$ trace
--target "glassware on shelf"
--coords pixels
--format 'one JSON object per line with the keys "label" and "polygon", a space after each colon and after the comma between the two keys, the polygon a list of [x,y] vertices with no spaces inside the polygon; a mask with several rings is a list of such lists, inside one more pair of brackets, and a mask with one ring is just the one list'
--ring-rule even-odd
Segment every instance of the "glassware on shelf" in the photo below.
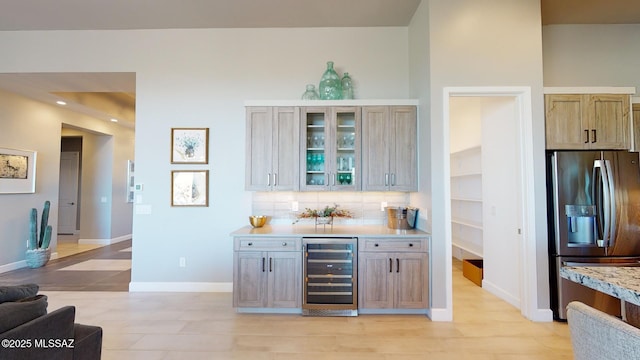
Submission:
{"label": "glassware on shelf", "polygon": [[320,99],[325,100],[338,100],[342,98],[342,84],[340,78],[333,68],[333,61],[327,61],[327,68],[324,73],[320,81],[319,86],[319,93]]}
{"label": "glassware on shelf", "polygon": [[303,94],[302,96],[302,100],[318,100],[320,99],[319,95],[316,90],[314,84],[309,84],[307,85],[306,86],[306,90]]}
{"label": "glassware on shelf", "polygon": [[349,72],[345,72],[343,77],[341,81],[342,93],[342,99],[352,99],[354,98],[354,94],[352,80],[348,73]]}

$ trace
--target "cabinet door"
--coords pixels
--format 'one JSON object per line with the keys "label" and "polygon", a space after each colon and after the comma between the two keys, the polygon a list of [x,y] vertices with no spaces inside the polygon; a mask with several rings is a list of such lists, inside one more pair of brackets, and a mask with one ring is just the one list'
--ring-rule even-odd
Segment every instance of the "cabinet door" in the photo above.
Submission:
{"label": "cabinet door", "polygon": [[270,107],[248,107],[246,110],[246,155],[245,178],[245,190],[267,191],[271,189],[272,173],[272,168],[273,128],[272,124],[273,120],[272,111]]}
{"label": "cabinet door", "polygon": [[331,190],[340,190],[353,191],[361,189],[360,168],[360,154],[361,122],[360,118],[361,114],[360,108],[356,107],[334,107],[331,114],[330,131],[330,143],[328,163],[330,171],[329,177],[331,182],[330,186]]}
{"label": "cabinet door", "polygon": [[300,189],[304,191],[324,191],[329,190],[329,176],[327,162],[328,158],[327,140],[330,130],[330,109],[322,107],[304,107],[301,112],[302,116],[301,145],[300,147],[301,151],[300,167],[304,175],[300,177]]}
{"label": "cabinet door", "polygon": [[390,155],[389,171],[390,173],[389,186],[390,191],[417,191],[417,126],[416,107],[412,106],[394,106],[390,108]]}
{"label": "cabinet door", "polygon": [[[273,126],[272,163],[271,182],[273,190],[286,191],[299,190],[299,150],[300,128],[299,108],[291,107],[277,107],[273,109]],[[263,135],[268,137],[268,132]]]}
{"label": "cabinet door", "polygon": [[389,107],[385,106],[362,107],[362,190],[367,191],[381,191],[388,190],[390,178],[389,169],[390,158],[389,147]]}
{"label": "cabinet door", "polygon": [[426,253],[396,253],[394,260],[395,288],[395,307],[409,309],[422,309],[428,307],[428,284],[427,280],[428,268],[428,258]]}
{"label": "cabinet door", "polygon": [[233,307],[264,307],[266,304],[266,253],[262,252],[242,251],[235,251],[234,256],[235,270],[234,275],[233,298]]}
{"label": "cabinet door", "polygon": [[386,309],[393,308],[394,298],[393,279],[395,274],[392,272],[393,262],[392,254],[384,253],[378,253],[360,252],[358,259],[358,299],[360,308],[373,309]]}
{"label": "cabinet door", "polygon": [[546,149],[588,149],[590,136],[587,126],[588,122],[587,115],[583,113],[584,108],[582,105],[583,100],[581,95],[577,94],[551,94],[545,95],[546,123]]}
{"label": "cabinet door", "polygon": [[597,95],[588,95],[588,101],[585,102],[588,109],[589,117],[590,149],[618,149],[625,150],[630,148],[629,134],[630,114],[629,95],[619,94],[599,94]]}
{"label": "cabinet door", "polygon": [[633,104],[632,109],[632,122],[633,126],[634,144],[632,151],[639,151],[640,149],[640,104]]}
{"label": "cabinet door", "polygon": [[302,256],[301,252],[268,252],[268,259],[268,307],[281,308],[292,308],[301,307],[302,283]]}

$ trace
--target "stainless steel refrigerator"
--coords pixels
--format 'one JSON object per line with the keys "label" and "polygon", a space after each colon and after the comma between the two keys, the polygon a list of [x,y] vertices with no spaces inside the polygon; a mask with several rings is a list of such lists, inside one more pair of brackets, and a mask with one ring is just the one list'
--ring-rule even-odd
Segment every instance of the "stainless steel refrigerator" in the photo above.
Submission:
{"label": "stainless steel refrigerator", "polygon": [[577,300],[616,316],[620,316],[620,302],[615,298],[559,277],[559,269],[563,266],[596,266],[600,265],[633,266],[640,266],[640,170],[638,153],[623,151],[557,151],[547,153],[547,186],[550,280],[551,305],[555,319],[566,320],[566,306],[569,302]]}

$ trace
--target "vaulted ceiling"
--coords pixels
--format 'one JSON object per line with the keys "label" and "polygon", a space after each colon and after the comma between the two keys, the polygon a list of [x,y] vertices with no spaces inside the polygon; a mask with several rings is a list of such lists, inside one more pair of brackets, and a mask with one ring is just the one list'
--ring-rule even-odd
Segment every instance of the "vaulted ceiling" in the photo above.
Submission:
{"label": "vaulted ceiling", "polygon": [[[408,26],[421,0],[169,0],[55,0],[0,0],[0,31],[72,30],[198,28],[315,27],[343,27]],[[39,73],[35,74],[0,74],[0,88],[42,101],[50,102],[55,98],[64,99],[70,109],[106,120],[117,118],[122,125],[133,127],[135,119],[135,73]],[[640,0],[541,0],[542,23],[546,25],[561,24],[640,24]]]}

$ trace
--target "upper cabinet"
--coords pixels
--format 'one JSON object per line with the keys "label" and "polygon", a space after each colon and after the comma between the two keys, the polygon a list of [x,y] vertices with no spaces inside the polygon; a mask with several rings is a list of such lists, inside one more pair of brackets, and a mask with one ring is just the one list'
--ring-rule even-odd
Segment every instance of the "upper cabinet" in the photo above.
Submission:
{"label": "upper cabinet", "polygon": [[301,111],[303,124],[301,131],[301,163],[300,167],[305,175],[301,177],[300,190],[315,191],[336,191],[345,190],[352,191],[360,189],[360,107],[303,107]]}
{"label": "upper cabinet", "polygon": [[299,190],[299,140],[300,126],[299,109],[295,107],[246,107],[246,155],[245,186],[247,190],[266,191],[278,190],[283,191]]}
{"label": "upper cabinet", "polygon": [[417,109],[415,100],[343,100],[339,101],[255,101],[246,103],[246,157],[245,190],[267,191],[417,191]]}
{"label": "upper cabinet", "polygon": [[362,190],[367,191],[417,191],[417,119],[415,106],[364,106],[362,110],[362,144],[363,148],[362,163]]}
{"label": "upper cabinet", "polygon": [[631,148],[630,124],[630,94],[546,94],[545,98],[546,122],[546,149],[563,150],[602,149],[614,150],[618,149],[627,150]]}

